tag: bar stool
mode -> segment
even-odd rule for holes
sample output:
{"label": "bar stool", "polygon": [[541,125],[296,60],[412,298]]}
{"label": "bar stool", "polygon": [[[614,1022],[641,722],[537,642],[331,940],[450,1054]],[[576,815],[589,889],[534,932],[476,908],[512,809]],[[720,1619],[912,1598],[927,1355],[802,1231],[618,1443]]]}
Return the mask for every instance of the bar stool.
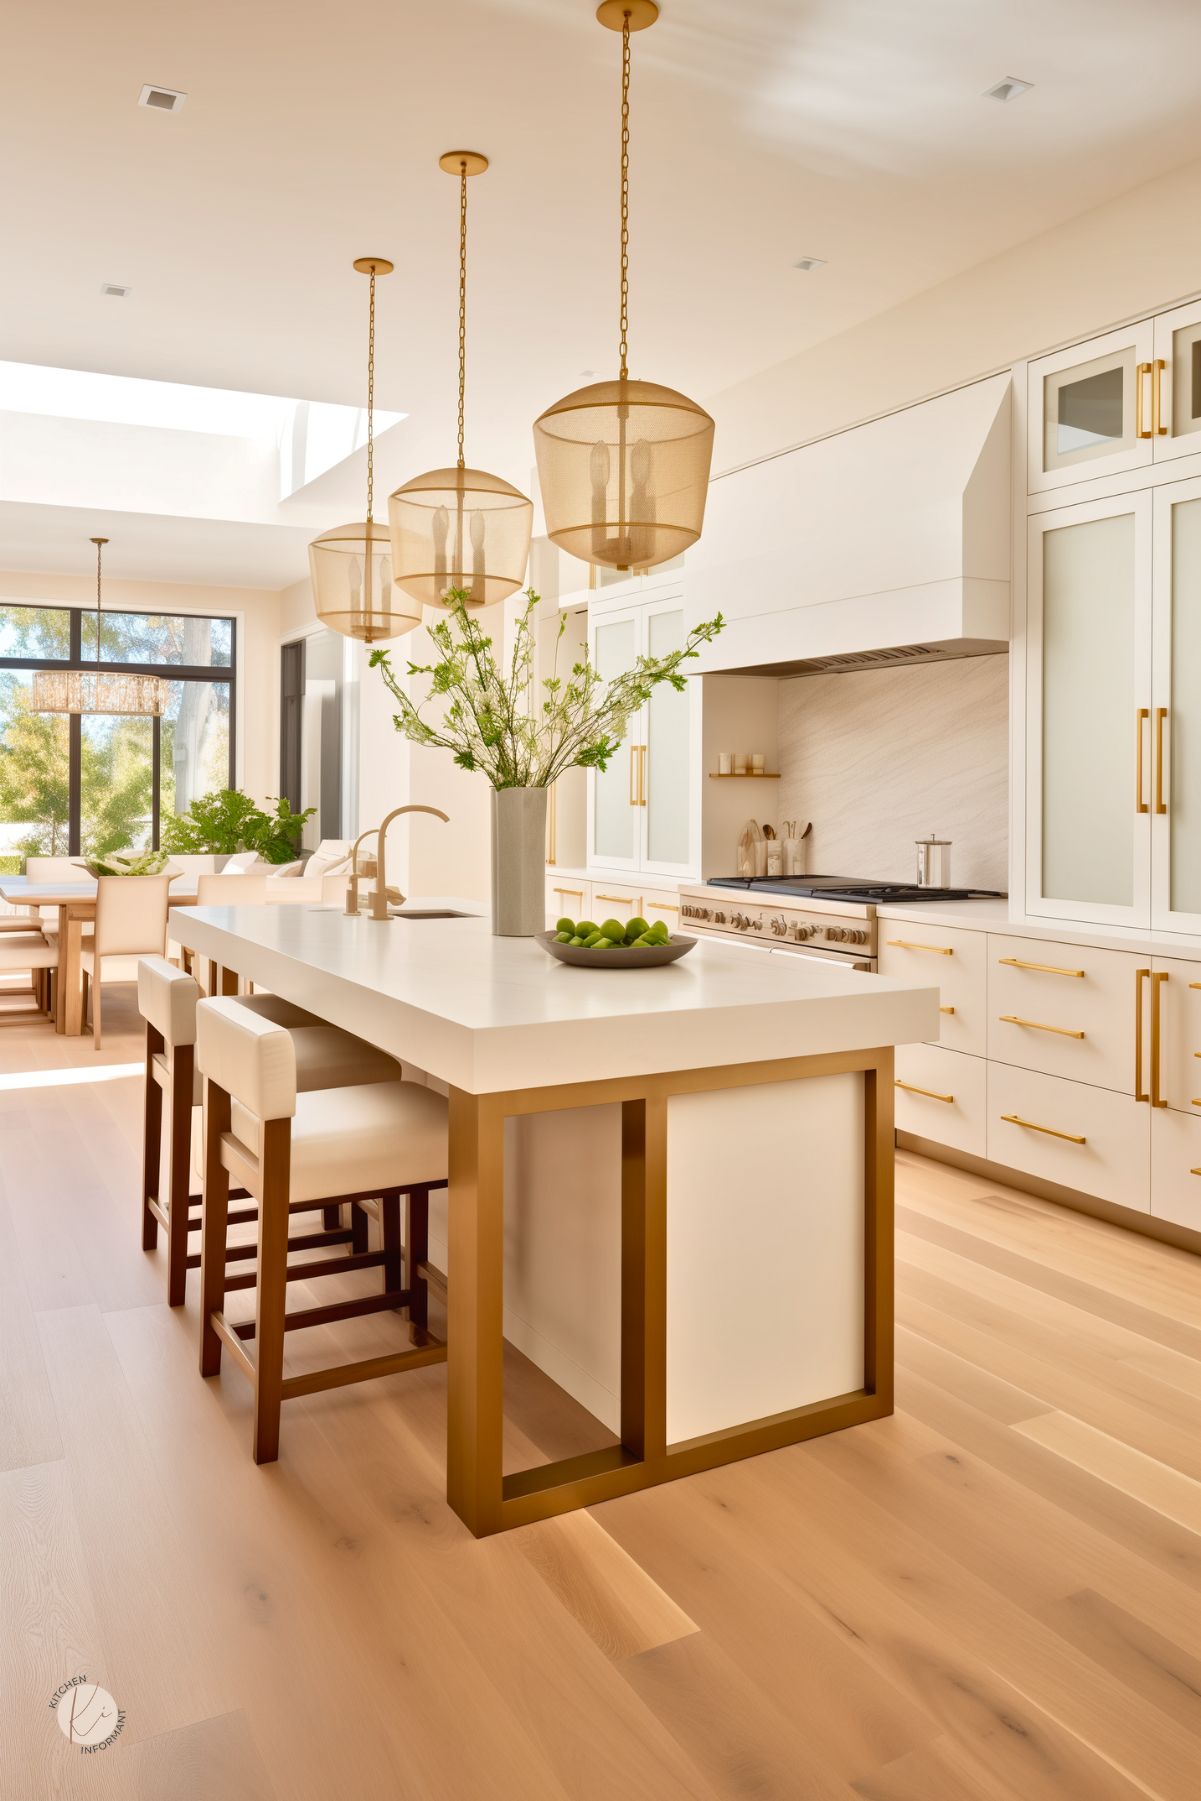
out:
{"label": "bar stool", "polygon": [[[141,1221],[143,1250],[155,1249],[160,1223],[167,1232],[167,1278],[169,1306],[184,1304],[187,1269],[200,1267],[199,1253],[188,1254],[188,1234],[199,1225],[201,1150],[198,1133],[195,1164],[192,1157],[193,1122],[202,1099],[200,1075],[195,1066],[196,1012],[202,993],[199,982],[161,957],[143,957],[138,964],[138,1008],[146,1022],[146,1064]],[[298,1088],[304,1089],[401,1080],[402,1066],[384,1053],[273,994],[242,998],[239,1005],[295,1034]],[[310,1236],[304,1247],[351,1242],[356,1251],[367,1249],[367,1212],[354,1208],[349,1230],[343,1229],[340,1208],[331,1207],[325,1211],[323,1234]],[[159,1193],[164,1105],[169,1123],[169,1153],[166,1204]],[[256,1218],[254,1208],[239,1213],[234,1222]],[[252,1253],[238,1247],[234,1259]]]}
{"label": "bar stool", "polygon": [[[196,1059],[206,1082],[200,1369],[204,1376],[218,1374],[224,1345],[254,1389],[254,1461],[271,1462],[278,1457],[282,1400],[445,1360],[446,1346],[427,1332],[426,1262],[429,1193],[447,1185],[448,1111],[445,1099],[419,1084],[404,1081],[300,1092],[294,1035],[231,998],[203,1000],[197,1010]],[[408,1307],[411,1348],[286,1377],[282,1370],[287,1331]],[[380,1255],[288,1266],[288,1213],[298,1206],[355,1201],[379,1197],[384,1247]],[[235,1324],[225,1318],[224,1299],[228,1287],[225,1254],[231,1175],[259,1204],[259,1251],[254,1321]],[[288,1313],[286,1284],[382,1260],[384,1285],[382,1293]],[[406,1196],[403,1287],[396,1199]],[[244,1345],[255,1340],[253,1359]]]}

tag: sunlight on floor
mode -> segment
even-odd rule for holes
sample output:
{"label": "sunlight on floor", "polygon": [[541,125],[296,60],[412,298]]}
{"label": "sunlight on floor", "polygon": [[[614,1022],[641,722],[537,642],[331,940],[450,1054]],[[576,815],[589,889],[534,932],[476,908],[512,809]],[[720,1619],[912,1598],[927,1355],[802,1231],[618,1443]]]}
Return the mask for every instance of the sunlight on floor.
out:
{"label": "sunlight on floor", "polygon": [[0,1074],[0,1091],[6,1091],[115,1080],[142,1075],[145,1064],[140,1060],[135,1062],[87,1067],[19,1071],[8,1074]]}

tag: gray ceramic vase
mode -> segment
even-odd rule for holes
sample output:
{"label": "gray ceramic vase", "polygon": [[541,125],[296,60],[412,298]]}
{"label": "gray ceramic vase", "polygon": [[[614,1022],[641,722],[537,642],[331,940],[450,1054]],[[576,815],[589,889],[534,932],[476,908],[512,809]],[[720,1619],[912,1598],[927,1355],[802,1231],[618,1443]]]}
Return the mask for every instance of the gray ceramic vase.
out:
{"label": "gray ceramic vase", "polygon": [[530,937],[545,929],[545,850],[547,791],[543,787],[493,789],[492,793],[492,930],[494,935]]}

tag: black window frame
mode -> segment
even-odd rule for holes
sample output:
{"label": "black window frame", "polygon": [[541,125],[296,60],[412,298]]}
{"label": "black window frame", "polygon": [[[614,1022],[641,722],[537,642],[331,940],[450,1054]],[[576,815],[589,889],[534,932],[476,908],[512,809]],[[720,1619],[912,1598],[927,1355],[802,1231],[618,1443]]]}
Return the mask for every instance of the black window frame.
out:
{"label": "black window frame", "polygon": [[[53,658],[0,656],[0,669],[26,672],[71,671],[150,675],[174,682],[228,683],[230,689],[228,787],[236,788],[237,740],[238,621],[235,616],[219,614],[173,613],[169,608],[156,608],[152,613],[122,605],[112,611],[144,617],[201,618],[226,622],[230,628],[230,663],[197,665],[115,661],[83,655],[82,626],[84,614],[97,612],[96,607],[49,601],[26,601],[4,597],[4,607],[24,607],[31,611],[68,612],[71,618],[68,656]],[[68,714],[68,855],[80,855],[82,831],[82,733],[81,714]],[[161,718],[152,716],[152,849],[160,849],[161,809]]]}

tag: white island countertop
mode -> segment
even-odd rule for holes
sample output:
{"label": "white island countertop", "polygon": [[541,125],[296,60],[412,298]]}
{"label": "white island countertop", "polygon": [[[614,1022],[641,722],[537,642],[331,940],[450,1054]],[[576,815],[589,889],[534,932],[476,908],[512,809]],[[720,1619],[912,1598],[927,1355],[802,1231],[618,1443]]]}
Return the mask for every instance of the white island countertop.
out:
{"label": "white island countertop", "polygon": [[[938,991],[800,958],[748,958],[739,948],[704,942],[675,964],[648,970],[586,970],[557,963],[532,939],[494,937],[485,918],[372,920],[325,908],[190,907],[172,928],[191,948],[471,1094],[873,1048],[934,1038],[938,1031]],[[409,899],[408,910],[438,904]]]}

